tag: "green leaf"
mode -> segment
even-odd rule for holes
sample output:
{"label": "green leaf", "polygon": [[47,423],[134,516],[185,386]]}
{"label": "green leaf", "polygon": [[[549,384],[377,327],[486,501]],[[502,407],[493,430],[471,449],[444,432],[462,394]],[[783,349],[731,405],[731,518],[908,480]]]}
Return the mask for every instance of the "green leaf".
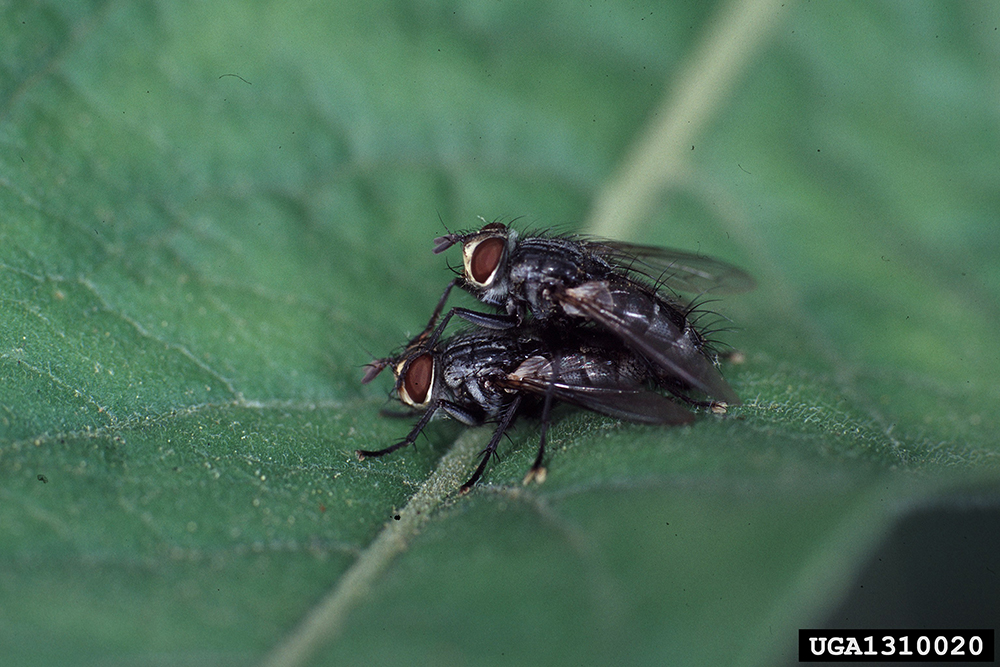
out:
{"label": "green leaf", "polygon": [[[821,625],[855,587],[855,577],[900,519],[918,507],[996,501],[1000,466],[997,437],[1000,208],[997,8],[991,4],[824,4],[498,3],[80,3],[9,2],[0,9],[0,638],[8,664],[243,664],[532,663],[763,664],[794,660],[798,628]],[[538,439],[538,423],[522,421],[480,487],[457,497],[490,431],[435,422],[414,449],[358,463],[353,450],[381,448],[404,435],[409,423],[382,417],[388,379],[361,386],[361,365],[399,346],[422,327],[451,274],[430,243],[442,228],[476,227],[478,216],[611,234],[626,240],[698,250],[744,266],[759,279],[757,292],[706,306],[732,320],[722,340],[745,352],[746,362],[723,369],[745,404],[681,428],[653,428],[565,409],[551,426],[547,482],[521,487]],[[653,208],[614,219],[594,205],[641,181]],[[657,127],[682,149],[633,171]]]}

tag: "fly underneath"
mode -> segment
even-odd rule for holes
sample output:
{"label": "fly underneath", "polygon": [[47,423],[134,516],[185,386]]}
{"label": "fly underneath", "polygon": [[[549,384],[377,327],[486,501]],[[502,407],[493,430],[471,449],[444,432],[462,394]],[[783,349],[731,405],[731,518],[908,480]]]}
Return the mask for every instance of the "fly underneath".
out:
{"label": "fly underneath", "polygon": [[[368,366],[364,381],[371,381],[384,367],[391,366],[395,376],[394,394],[402,403],[423,413],[404,440],[380,450],[357,450],[358,459],[383,456],[413,443],[432,418],[441,413],[472,427],[493,421],[498,424],[473,475],[459,490],[466,493],[482,475],[501,438],[519,414],[541,407],[541,431],[537,456],[523,483],[544,481],[546,471],[543,465],[546,436],[552,403],[557,400],[622,419],[649,424],[680,424],[692,422],[694,415],[682,404],[707,405],[687,396],[691,386],[666,373],[629,349],[617,338],[595,328],[580,328],[555,334],[530,327],[514,329],[474,329],[432,342],[426,331],[412,340],[399,356],[378,360]],[[653,390],[658,387],[667,390],[682,402],[671,400]]]}

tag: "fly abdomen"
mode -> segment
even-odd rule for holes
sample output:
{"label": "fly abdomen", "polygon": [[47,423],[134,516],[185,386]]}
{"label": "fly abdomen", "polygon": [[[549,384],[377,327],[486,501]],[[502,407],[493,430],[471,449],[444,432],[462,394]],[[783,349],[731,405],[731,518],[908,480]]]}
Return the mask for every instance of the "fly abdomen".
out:
{"label": "fly abdomen", "polygon": [[567,315],[587,318],[598,323],[604,328],[622,339],[624,343],[666,374],[663,379],[671,380],[683,387],[690,387],[726,403],[739,404],[739,398],[720,375],[712,360],[705,354],[703,340],[682,312],[652,290],[632,281],[622,281],[615,284],[604,280],[587,282],[565,291],[560,300]]}
{"label": "fly abdomen", "polygon": [[536,356],[525,360],[514,373],[515,377],[534,376],[552,382],[556,382],[578,387],[629,387],[643,385],[652,379],[648,366],[640,361],[633,355],[622,350],[611,353],[607,350],[596,349],[592,351],[571,351],[546,357]]}
{"label": "fly abdomen", "polygon": [[679,348],[696,352],[701,352],[702,342],[695,329],[691,326],[683,312],[657,293],[643,289],[637,289],[632,283],[624,286],[611,287],[610,292],[614,306],[636,329],[645,331],[648,336],[665,342],[670,341]]}

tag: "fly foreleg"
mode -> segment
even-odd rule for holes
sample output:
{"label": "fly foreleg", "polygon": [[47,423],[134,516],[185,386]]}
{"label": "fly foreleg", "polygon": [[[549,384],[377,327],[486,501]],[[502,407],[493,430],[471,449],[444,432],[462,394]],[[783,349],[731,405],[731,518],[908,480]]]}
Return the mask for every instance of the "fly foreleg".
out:
{"label": "fly foreleg", "polygon": [[458,282],[455,278],[445,289],[424,331],[409,344],[411,348],[415,342],[423,342],[426,346],[431,347],[436,344],[446,328],[451,318],[456,315],[475,325],[492,330],[505,330],[517,326],[522,322],[518,316],[483,313],[460,307],[452,307],[442,319],[438,322],[451,291]]}
{"label": "fly foreleg", "polygon": [[356,450],[355,453],[359,461],[363,461],[366,458],[371,458],[380,457],[412,444],[430,421],[433,416],[440,406],[439,404],[432,403],[418,421],[405,439],[395,444],[380,450]]}

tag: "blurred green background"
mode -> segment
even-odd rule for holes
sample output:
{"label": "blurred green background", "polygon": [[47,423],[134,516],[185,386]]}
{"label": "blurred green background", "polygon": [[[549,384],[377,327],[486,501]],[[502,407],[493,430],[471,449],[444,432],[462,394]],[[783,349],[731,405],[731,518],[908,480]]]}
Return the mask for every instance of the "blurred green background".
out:
{"label": "blurred green background", "polygon": [[[300,622],[353,573],[366,571],[322,630],[328,640],[304,664],[497,664],[501,663],[764,664],[793,660],[798,628],[822,625],[857,593],[865,563],[912,575],[881,583],[885,599],[903,599],[921,583],[921,554],[950,549],[984,596],[997,591],[998,552],[962,547],[997,522],[1000,345],[1000,5],[988,2],[787,3],[767,8],[752,49],[708,113],[687,120],[700,128],[646,217],[608,232],[630,241],[699,250],[745,267],[760,281],[756,292],[711,304],[734,328],[723,339],[747,355],[724,372],[746,404],[680,429],[642,427],[583,412],[562,411],[550,431],[549,477],[542,487],[520,487],[538,438],[537,423],[520,423],[481,486],[465,498],[438,494],[420,519],[394,521],[456,441],[469,452],[451,490],[463,480],[489,433],[435,423],[416,447],[383,460],[356,462],[352,450],[380,448],[405,434],[409,423],[381,417],[390,381],[360,386],[360,367],[420,330],[450,274],[430,243],[443,229],[476,227],[478,215],[579,231],[646,126],[653,124],[729,5],[721,2],[482,2],[8,2],[0,4],[0,642],[9,665],[246,665],[301,639]],[[929,506],[944,517],[908,545],[884,551],[885,537]],[[844,624],[886,620],[848,605]],[[372,548],[381,534],[398,537],[396,552]],[[987,614],[967,622],[996,628],[996,606]]]}

